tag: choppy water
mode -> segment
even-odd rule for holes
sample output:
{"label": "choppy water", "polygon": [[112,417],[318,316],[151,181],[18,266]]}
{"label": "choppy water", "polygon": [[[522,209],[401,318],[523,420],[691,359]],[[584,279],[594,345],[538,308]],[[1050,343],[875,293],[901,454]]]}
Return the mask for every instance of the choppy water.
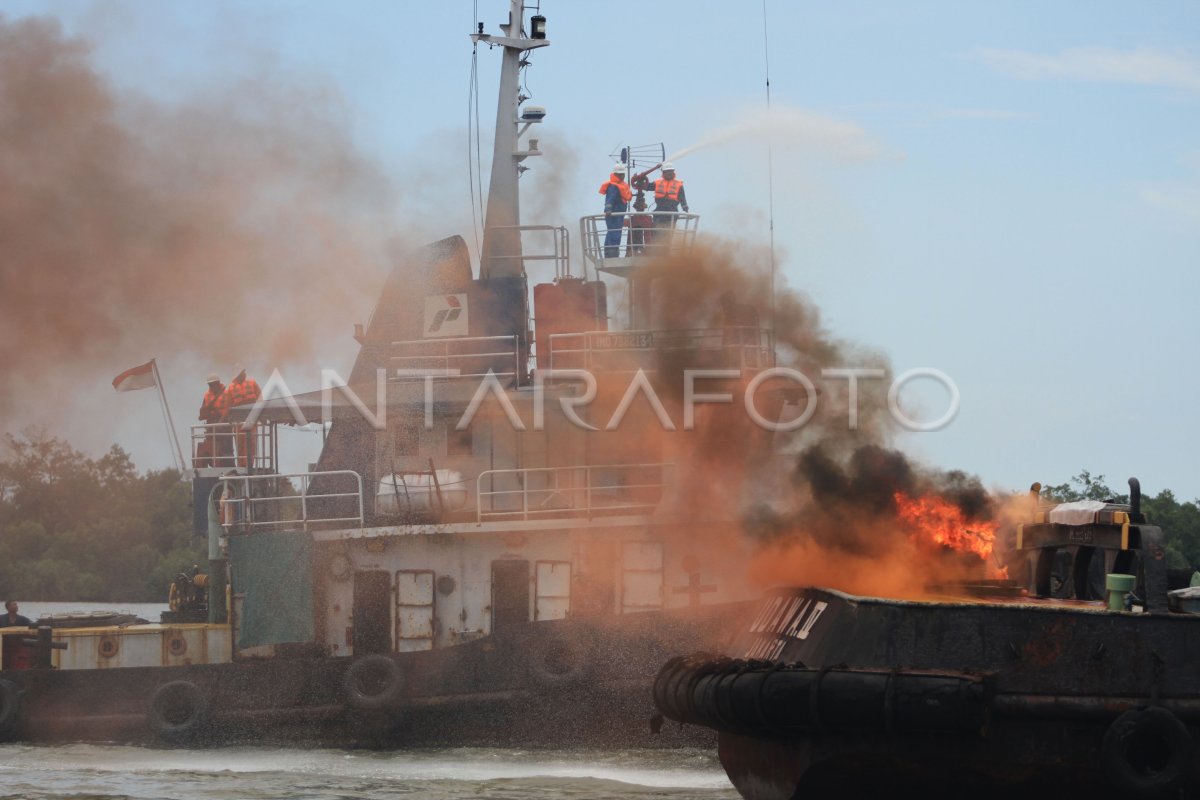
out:
{"label": "choppy water", "polygon": [[96,602],[63,602],[25,601],[18,598],[21,614],[35,621],[40,617],[53,614],[79,613],[83,614],[99,611],[110,611],[135,614],[150,622],[158,622],[162,612],[168,610],[167,603],[139,603],[117,602],[110,603]]}
{"label": "choppy water", "polygon": [[82,745],[58,746],[0,745],[0,798],[39,800],[43,798],[169,800],[382,800],[419,797],[423,800],[465,800],[472,797],[505,800],[655,798],[659,800],[735,800],[739,797],[728,782],[714,754],[697,750],[561,751],[464,748],[389,752],[252,748],[229,748],[205,750],[159,750],[135,747]]}

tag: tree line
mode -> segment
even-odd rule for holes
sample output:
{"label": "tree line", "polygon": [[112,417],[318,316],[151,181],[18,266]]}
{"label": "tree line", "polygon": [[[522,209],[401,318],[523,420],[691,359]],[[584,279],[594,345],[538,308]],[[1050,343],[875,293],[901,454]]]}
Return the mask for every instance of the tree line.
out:
{"label": "tree line", "polygon": [[166,602],[169,585],[176,574],[196,564],[207,565],[207,544],[192,535],[190,487],[175,468],[138,473],[128,454],[116,444],[101,458],[90,458],[63,441],[39,431],[27,431],[19,437],[5,435],[5,454],[0,461],[0,593],[17,600],[88,602]]}
{"label": "tree line", "polygon": [[[0,594],[22,601],[164,602],[173,576],[198,563],[206,568],[207,546],[203,537],[192,536],[191,489],[175,468],[138,473],[128,454],[116,444],[101,458],[90,458],[60,439],[29,430],[20,436],[5,435],[6,454],[0,460]],[[1180,502],[1171,490],[1163,490],[1154,496],[1143,495],[1142,507],[1150,522],[1164,529],[1170,568],[1200,567],[1200,500]],[[1084,470],[1064,483],[1042,488],[1042,499],[1058,502],[1086,499],[1128,503],[1128,493],[1112,490],[1103,477]]]}

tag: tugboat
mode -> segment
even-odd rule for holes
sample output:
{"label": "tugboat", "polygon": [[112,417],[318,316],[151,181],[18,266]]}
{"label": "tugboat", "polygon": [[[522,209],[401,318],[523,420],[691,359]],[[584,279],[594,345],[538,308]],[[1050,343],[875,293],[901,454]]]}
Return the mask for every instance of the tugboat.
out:
{"label": "tugboat", "polygon": [[1142,515],[1139,483],[1131,478],[1128,505],[1083,502],[1038,508],[1016,529],[1007,567],[1014,580],[972,581],[953,596],[945,586],[931,600],[905,601],[853,595],[821,588],[781,589],[770,594],[726,653],[672,658],[661,670],[654,689],[657,706],[667,718],[719,731],[719,756],[731,781],[747,800],[869,796],[867,792],[933,797],[1029,796],[1033,797],[1194,798],[1200,790],[1197,744],[1200,728],[1200,619],[1195,604],[1196,588],[1168,590],[1163,534]]}
{"label": "tugboat", "polygon": [[[742,386],[775,365],[773,337],[744,306],[708,328],[655,330],[655,282],[646,271],[656,259],[686,257],[695,242],[698,215],[658,212],[652,237],[631,242],[625,225],[614,247],[605,214],[580,220],[584,275],[572,274],[567,227],[521,224],[518,179],[540,147],[530,132],[547,115],[519,91],[529,51],[547,46],[546,19],[513,0],[499,35],[474,30],[470,39],[502,53],[496,134],[484,236],[477,270],[462,237],[450,237],[418,250],[389,274],[370,321],[355,331],[361,348],[347,381],[331,377],[318,392],[265,399],[233,409],[231,422],[196,426],[192,434],[195,523],[208,537],[208,566],[174,580],[169,611],[159,623],[4,630],[0,664],[0,738],[30,740],[114,740],[172,744],[228,741],[243,737],[349,744],[457,743],[663,743],[640,735],[657,666],[672,653],[709,646],[758,596],[728,564],[736,506],[723,515],[691,500],[690,445],[657,434],[665,414],[682,420],[679,398],[662,392],[675,364],[694,364]],[[276,462],[278,425],[329,422],[320,459],[310,472],[282,475]],[[599,272],[628,287],[628,326],[610,327],[608,288]],[[652,172],[655,163],[627,146],[615,154],[629,175]],[[529,290],[526,263],[552,263],[556,277]],[[541,237],[545,250],[532,250],[525,239]],[[706,406],[718,423],[727,407]],[[765,435],[749,425],[743,437]]]}

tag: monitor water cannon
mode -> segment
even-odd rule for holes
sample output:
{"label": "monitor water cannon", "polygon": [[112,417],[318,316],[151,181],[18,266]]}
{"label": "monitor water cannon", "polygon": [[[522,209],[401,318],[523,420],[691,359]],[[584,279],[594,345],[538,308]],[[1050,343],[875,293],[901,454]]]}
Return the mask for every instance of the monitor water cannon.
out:
{"label": "monitor water cannon", "polygon": [[631,177],[630,184],[633,188],[644,190],[648,185],[648,176],[652,173],[660,168],[664,162],[659,162],[650,168]]}

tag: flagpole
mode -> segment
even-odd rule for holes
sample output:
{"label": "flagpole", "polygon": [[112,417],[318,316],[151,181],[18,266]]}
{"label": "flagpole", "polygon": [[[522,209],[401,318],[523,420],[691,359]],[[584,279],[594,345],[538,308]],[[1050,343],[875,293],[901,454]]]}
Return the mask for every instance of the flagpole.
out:
{"label": "flagpole", "polygon": [[169,439],[174,445],[173,458],[177,457],[180,471],[186,470],[186,462],[184,458],[166,396],[161,377],[157,365],[156,358],[152,358],[151,362],[156,384],[159,390],[160,398],[164,412],[164,420],[168,427]]}

